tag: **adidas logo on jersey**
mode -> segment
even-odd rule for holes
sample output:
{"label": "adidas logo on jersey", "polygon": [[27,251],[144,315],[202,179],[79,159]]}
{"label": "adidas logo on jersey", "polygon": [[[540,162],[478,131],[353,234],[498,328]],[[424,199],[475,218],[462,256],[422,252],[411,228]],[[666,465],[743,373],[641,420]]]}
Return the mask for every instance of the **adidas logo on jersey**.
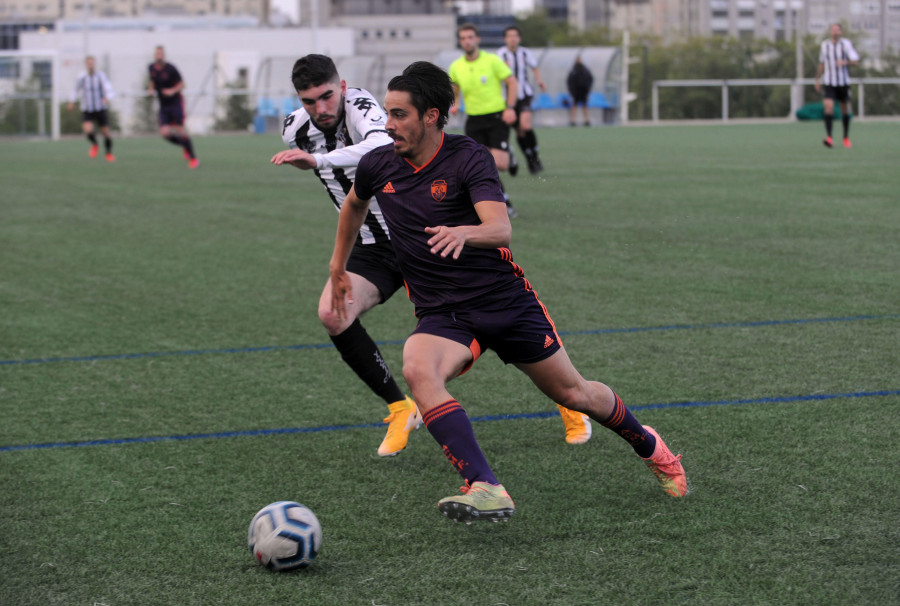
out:
{"label": "adidas logo on jersey", "polygon": [[391,183],[392,182],[388,182],[388,184],[383,188],[382,192],[385,193],[396,193],[396,192]]}
{"label": "adidas logo on jersey", "polygon": [[545,335],[544,347],[545,349],[553,345],[554,341],[549,335]]}

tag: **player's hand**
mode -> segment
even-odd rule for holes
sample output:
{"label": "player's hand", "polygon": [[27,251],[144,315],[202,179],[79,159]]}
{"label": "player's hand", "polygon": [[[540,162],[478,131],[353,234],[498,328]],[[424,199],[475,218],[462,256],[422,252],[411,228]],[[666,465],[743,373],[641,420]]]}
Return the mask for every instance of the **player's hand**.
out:
{"label": "player's hand", "polygon": [[300,169],[314,169],[318,166],[314,156],[302,150],[296,149],[291,149],[276,153],[271,159],[271,163],[277,165],[290,164]]}
{"label": "player's hand", "polygon": [[439,226],[437,227],[426,227],[424,232],[434,235],[426,242],[431,247],[430,252],[445,258],[452,254],[454,260],[458,259],[462,251],[466,241],[465,227],[455,227]]}
{"label": "player's hand", "polygon": [[340,318],[347,318],[347,313],[346,306],[354,303],[350,278],[345,269],[339,270],[331,270],[331,291],[332,295],[331,310]]}
{"label": "player's hand", "polygon": [[503,122],[510,126],[516,123],[517,118],[515,109],[511,108],[507,108],[503,111],[502,118]]}
{"label": "player's hand", "polygon": [[546,92],[547,88],[545,83],[542,80],[539,84],[539,86],[542,92]]}
{"label": "player's hand", "polygon": [[68,112],[69,111],[73,111],[74,107],[74,103],[69,102],[67,105]]}
{"label": "player's hand", "polygon": [[450,114],[456,116],[459,112],[459,107],[455,104],[450,107]]}
{"label": "player's hand", "polygon": [[819,82],[817,80],[814,85],[816,92],[821,92],[821,86]]}

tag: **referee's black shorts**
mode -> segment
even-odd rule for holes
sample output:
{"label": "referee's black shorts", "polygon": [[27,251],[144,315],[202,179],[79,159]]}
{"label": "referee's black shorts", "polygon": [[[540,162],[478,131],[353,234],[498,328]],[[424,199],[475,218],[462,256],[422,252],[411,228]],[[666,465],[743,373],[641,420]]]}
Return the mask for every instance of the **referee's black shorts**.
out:
{"label": "referee's black shorts", "polygon": [[502,112],[473,116],[468,117],[465,124],[465,134],[479,143],[491,149],[507,150],[510,131],[510,127],[502,119]]}

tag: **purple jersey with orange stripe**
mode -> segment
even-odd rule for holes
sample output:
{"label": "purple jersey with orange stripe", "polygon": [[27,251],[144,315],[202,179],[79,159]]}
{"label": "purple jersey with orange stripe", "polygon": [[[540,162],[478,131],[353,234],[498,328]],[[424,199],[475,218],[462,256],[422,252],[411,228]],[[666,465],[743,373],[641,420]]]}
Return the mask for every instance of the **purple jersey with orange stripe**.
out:
{"label": "purple jersey with orange stripe", "polygon": [[481,221],[473,205],[482,201],[502,202],[503,196],[495,163],[488,149],[465,136],[444,133],[440,148],[427,165],[418,168],[393,152],[393,144],[379,147],[367,154],[358,165],[354,187],[359,198],[366,200],[377,195],[407,287],[418,317],[434,312],[476,308],[495,309],[508,306],[511,298],[531,290],[520,268],[515,264],[508,248],[482,249],[466,245],[457,260],[431,253],[425,228],[439,226],[479,225]]}

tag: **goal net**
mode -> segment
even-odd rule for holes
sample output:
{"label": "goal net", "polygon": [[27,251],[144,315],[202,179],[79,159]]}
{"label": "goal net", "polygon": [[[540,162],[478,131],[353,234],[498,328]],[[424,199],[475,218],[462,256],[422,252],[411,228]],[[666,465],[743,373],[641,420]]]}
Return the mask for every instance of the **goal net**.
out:
{"label": "goal net", "polygon": [[60,104],[63,100],[60,94],[58,78],[59,70],[58,53],[45,51],[0,51],[0,136],[33,137],[46,137],[58,140],[60,133]]}

